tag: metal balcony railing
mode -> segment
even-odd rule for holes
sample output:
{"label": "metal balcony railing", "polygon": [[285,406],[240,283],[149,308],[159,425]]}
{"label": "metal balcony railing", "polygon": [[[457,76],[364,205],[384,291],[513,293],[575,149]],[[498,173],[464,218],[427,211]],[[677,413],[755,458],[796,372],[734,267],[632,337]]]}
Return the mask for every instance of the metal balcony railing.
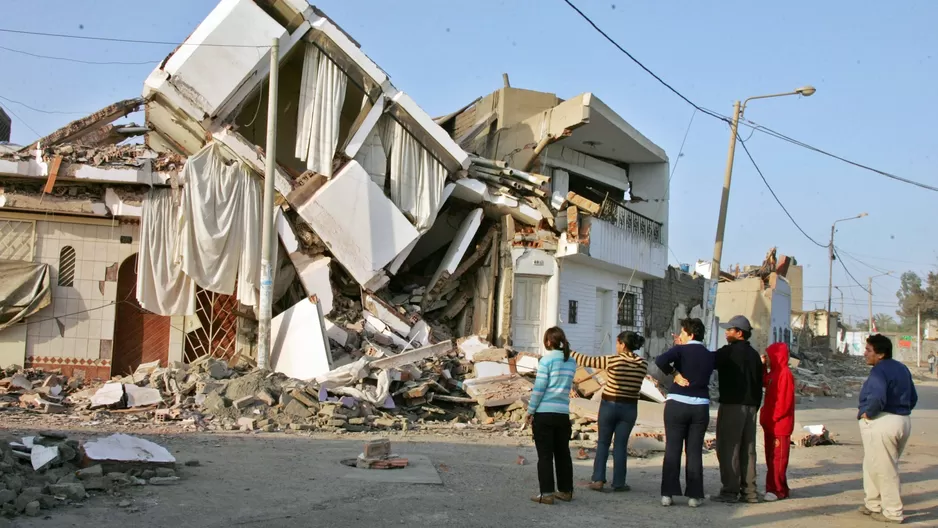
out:
{"label": "metal balcony railing", "polygon": [[607,196],[602,203],[598,218],[611,223],[621,229],[629,232],[641,238],[657,243],[662,243],[662,230],[663,224],[631,210],[619,201]]}

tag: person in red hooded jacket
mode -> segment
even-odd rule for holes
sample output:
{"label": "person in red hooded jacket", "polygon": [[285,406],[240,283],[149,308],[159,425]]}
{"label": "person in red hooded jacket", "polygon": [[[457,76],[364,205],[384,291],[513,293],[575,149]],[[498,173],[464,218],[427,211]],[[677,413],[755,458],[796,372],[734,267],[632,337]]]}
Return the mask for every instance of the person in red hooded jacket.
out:
{"label": "person in red hooded jacket", "polygon": [[788,365],[789,359],[789,349],[785,343],[774,343],[767,348],[767,371],[764,377],[765,393],[764,404],[761,410],[760,421],[764,432],[767,470],[764,500],[769,502],[788,498],[789,490],[786,473],[789,460],[791,437],[794,428],[795,394],[794,377]]}

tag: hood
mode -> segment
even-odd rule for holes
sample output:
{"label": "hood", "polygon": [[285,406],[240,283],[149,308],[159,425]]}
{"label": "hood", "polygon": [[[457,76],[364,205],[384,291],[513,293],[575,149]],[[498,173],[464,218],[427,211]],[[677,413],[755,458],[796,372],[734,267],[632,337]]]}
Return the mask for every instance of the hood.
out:
{"label": "hood", "polygon": [[784,367],[787,367],[789,360],[789,349],[787,344],[783,343],[774,343],[768,347],[766,351],[769,359],[771,369],[773,370]]}

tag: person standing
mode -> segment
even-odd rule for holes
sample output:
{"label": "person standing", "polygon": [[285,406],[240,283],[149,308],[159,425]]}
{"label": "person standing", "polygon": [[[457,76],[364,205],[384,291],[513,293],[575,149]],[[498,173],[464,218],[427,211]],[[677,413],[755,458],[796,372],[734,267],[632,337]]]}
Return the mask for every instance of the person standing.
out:
{"label": "person standing", "polygon": [[864,357],[868,365],[872,366],[868,379],[864,383],[859,394],[858,418],[864,452],[863,469],[864,505],[859,508],[860,512],[876,521],[901,524],[904,520],[899,471],[899,461],[911,433],[911,413],[917,403],[918,398],[909,368],[892,358],[892,341],[880,334],[874,334],[867,338]]}
{"label": "person standing", "polygon": [[767,470],[764,499],[769,502],[788,498],[790,491],[787,481],[787,470],[790,452],[791,437],[794,427],[795,403],[795,391],[794,378],[789,366],[789,352],[788,345],[784,343],[774,343],[767,348],[767,363],[768,371],[765,375],[765,401],[760,413],[760,420],[764,433],[764,444]]}
{"label": "person standing", "polygon": [[927,359],[930,374],[935,374],[936,357],[934,353],[930,353]]}
{"label": "person standing", "polygon": [[[546,352],[539,361],[536,377],[528,408],[527,423],[532,425],[534,442],[538,456],[537,470],[540,490],[531,500],[543,504],[554,504],[555,499],[566,501],[572,500],[573,484],[573,468],[569,445],[572,430],[569,415],[569,396],[577,364],[572,358],[569,344],[562,329],[553,326],[545,332],[543,342]],[[554,474],[556,464],[556,493]]]}
{"label": "person standing", "polygon": [[[681,333],[676,340],[678,344],[657,358],[656,366],[668,375],[674,374],[674,381],[669,391],[664,409],[665,435],[665,454],[662,468],[661,501],[662,506],[672,506],[674,496],[686,495],[689,499],[688,505],[697,508],[704,501],[703,456],[704,437],[709,423],[709,381],[714,369],[714,355],[702,342],[705,330],[703,322],[697,318],[688,318],[681,321]],[[682,493],[680,474],[682,451],[686,453],[685,479],[686,491]]]}
{"label": "person standing", "polygon": [[577,364],[586,367],[606,370],[607,380],[602,392],[598,418],[599,435],[590,489],[601,492],[606,482],[607,465],[610,447],[614,435],[615,441],[613,456],[613,476],[612,485],[613,491],[629,491],[630,487],[626,484],[627,468],[628,444],[631,432],[637,419],[638,402],[643,381],[647,373],[647,361],[635,353],[644,345],[644,337],[634,332],[628,331],[618,334],[616,346],[617,354],[607,356],[588,356],[575,352],[571,354]]}
{"label": "person standing", "polygon": [[762,399],[763,377],[763,366],[761,356],[750,344],[752,328],[748,318],[738,314],[721,326],[724,330],[728,344],[716,351],[716,367],[719,379],[719,404],[716,436],[717,452],[722,484],[720,494],[712,498],[718,502],[737,502],[741,500],[751,504],[759,502],[756,484],[756,450],[757,416]]}

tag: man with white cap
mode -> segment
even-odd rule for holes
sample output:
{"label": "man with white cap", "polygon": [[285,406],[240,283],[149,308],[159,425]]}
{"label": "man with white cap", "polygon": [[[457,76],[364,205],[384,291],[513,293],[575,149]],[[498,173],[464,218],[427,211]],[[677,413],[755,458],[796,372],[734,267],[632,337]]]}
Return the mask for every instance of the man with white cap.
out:
{"label": "man with white cap", "polygon": [[756,444],[758,411],[762,401],[763,377],[764,369],[761,356],[749,343],[752,331],[750,321],[740,314],[720,326],[725,329],[727,345],[717,350],[715,359],[719,380],[719,405],[716,436],[717,452],[722,482],[721,493],[712,499],[718,502],[759,502],[756,484]]}

